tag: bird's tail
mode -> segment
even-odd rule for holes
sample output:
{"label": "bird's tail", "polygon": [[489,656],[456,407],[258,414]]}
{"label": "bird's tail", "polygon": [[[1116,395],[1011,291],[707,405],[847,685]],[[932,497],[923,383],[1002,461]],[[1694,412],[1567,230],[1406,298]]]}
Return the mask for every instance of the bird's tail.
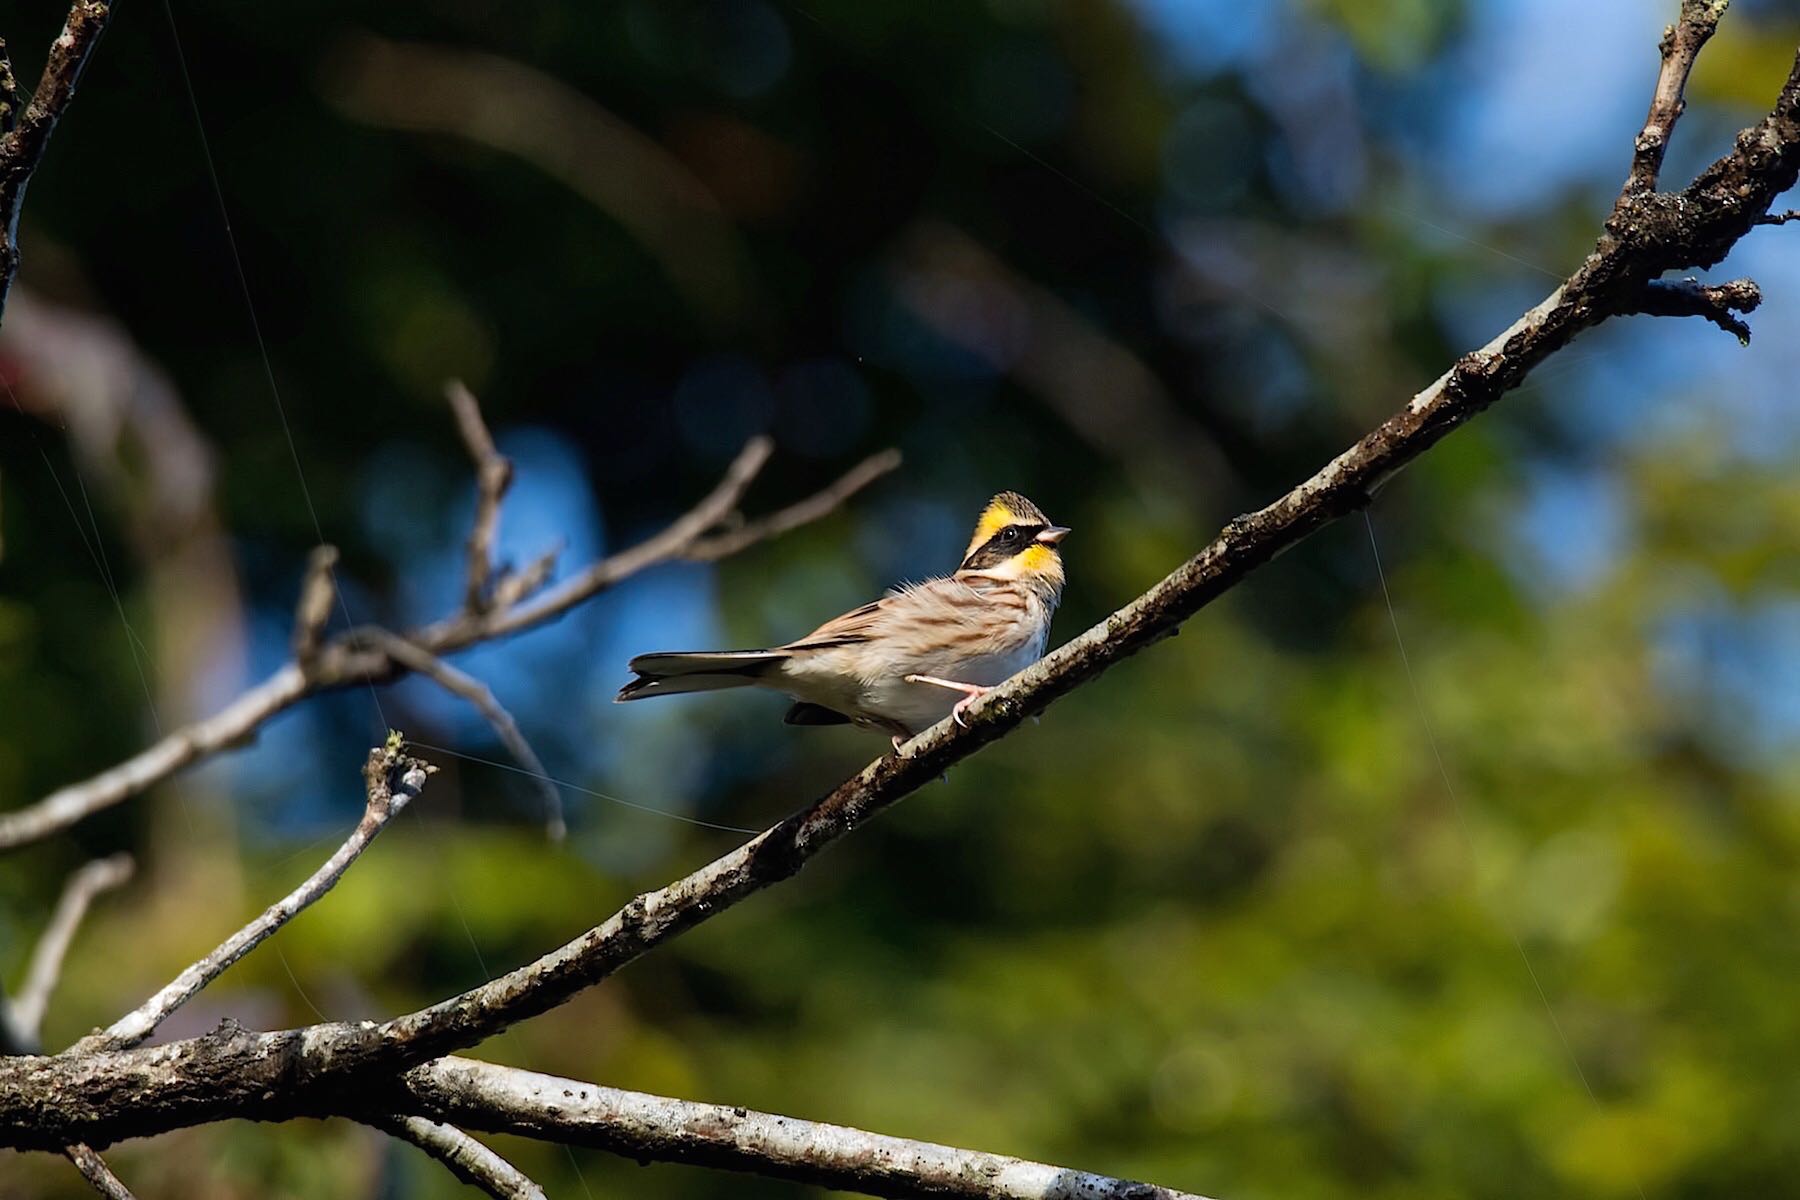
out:
{"label": "bird's tail", "polygon": [[622,688],[615,698],[616,703],[654,696],[717,690],[755,685],[764,672],[787,657],[787,652],[774,650],[751,650],[719,652],[663,652],[637,656],[627,665],[639,676]]}

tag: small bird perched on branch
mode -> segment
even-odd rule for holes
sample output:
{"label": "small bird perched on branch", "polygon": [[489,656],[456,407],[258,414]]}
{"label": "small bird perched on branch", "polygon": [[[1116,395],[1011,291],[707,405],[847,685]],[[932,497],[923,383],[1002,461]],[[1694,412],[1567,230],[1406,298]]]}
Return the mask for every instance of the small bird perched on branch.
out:
{"label": "small bird perched on branch", "polygon": [[889,733],[895,746],[949,715],[961,724],[963,711],[986,691],[1042,657],[1065,578],[1058,545],[1070,530],[1054,524],[1026,497],[1010,491],[995,496],[981,513],[959,569],[952,575],[896,588],[882,598],[833,619],[799,640],[768,649],[713,652],[664,652],[637,656],[628,665],[639,676],[618,692],[618,703],[653,696],[757,686],[785,693],[796,700],[784,719],[792,725],[852,724]]}

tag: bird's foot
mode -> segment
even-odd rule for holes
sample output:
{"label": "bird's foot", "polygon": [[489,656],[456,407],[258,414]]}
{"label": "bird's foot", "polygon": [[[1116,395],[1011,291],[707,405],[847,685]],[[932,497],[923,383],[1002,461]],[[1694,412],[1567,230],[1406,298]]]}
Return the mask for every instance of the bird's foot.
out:
{"label": "bird's foot", "polygon": [[890,736],[890,738],[894,754],[898,755],[900,752],[905,740],[902,736],[895,734]]}
{"label": "bird's foot", "polygon": [[959,727],[967,727],[963,714],[968,707],[992,689],[986,686],[967,683],[926,675],[912,674],[904,677],[905,682],[928,684],[964,693],[964,697],[952,708],[951,715]]}

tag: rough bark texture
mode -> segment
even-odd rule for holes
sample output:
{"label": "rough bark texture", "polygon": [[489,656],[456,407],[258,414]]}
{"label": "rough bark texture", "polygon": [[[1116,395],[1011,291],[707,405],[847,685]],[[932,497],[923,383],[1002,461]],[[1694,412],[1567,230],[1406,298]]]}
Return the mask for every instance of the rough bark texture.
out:
{"label": "rough bark texture", "polygon": [[1204,1200],[1189,1193],[1046,1164],[745,1109],[637,1093],[465,1059],[445,1058],[409,1072],[404,1081],[413,1110],[473,1128],[601,1148],[639,1160],[679,1161],[795,1180],[820,1186],[894,1197],[932,1196],[998,1200]]}
{"label": "rough bark texture", "polygon": [[111,15],[111,0],[76,0],[58,37],[53,42],[45,69],[30,101],[20,105],[21,96],[9,62],[0,42],[0,313],[19,268],[18,225],[27,185],[43,158],[56,125],[64,113]]}

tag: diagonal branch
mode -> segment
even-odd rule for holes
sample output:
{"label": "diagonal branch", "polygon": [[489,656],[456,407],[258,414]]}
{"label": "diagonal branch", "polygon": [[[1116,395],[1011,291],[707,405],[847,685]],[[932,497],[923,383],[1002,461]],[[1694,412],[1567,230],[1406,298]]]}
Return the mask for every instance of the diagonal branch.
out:
{"label": "diagonal branch", "polygon": [[411,1143],[442,1163],[460,1180],[485,1191],[498,1200],[547,1200],[542,1188],[494,1151],[458,1128],[419,1116],[372,1118],[369,1123],[397,1138]]}
{"label": "diagonal branch", "polygon": [[97,1152],[85,1144],[77,1143],[64,1148],[64,1153],[96,1191],[108,1200],[135,1200],[133,1194],[115,1175]]}
{"label": "diagonal branch", "polygon": [[128,854],[119,854],[89,862],[68,878],[48,922],[35,947],[19,995],[9,1002],[0,993],[0,1053],[35,1053],[41,1043],[42,1024],[52,994],[60,978],[63,963],[75,934],[95,897],[124,885],[134,872],[134,862]]}
{"label": "diagonal branch", "polygon": [[728,1106],[700,1103],[627,1091],[467,1059],[443,1058],[412,1070],[403,1081],[414,1110],[474,1128],[602,1149],[640,1161],[679,1162],[748,1172],[825,1187],[891,1197],[960,1197],[969,1200],[1203,1200],[1184,1192],[1016,1158]]}
{"label": "diagonal branch", "polygon": [[[24,808],[0,814],[0,850],[16,848],[50,836],[139,793],[201,759],[244,744],[271,718],[318,692],[391,680],[407,671],[390,656],[342,635],[315,645],[309,663],[290,662],[209,717],[175,731],[125,761],[86,780],[67,786]],[[596,563],[551,589],[538,591],[555,560],[548,555],[523,572],[503,579],[495,588],[496,607],[480,614],[463,611],[403,636],[427,652],[440,657],[481,643],[507,637],[551,620],[642,571],[686,556],[690,549],[730,517],[772,450],[768,439],[753,438],[733,461],[721,483],[690,511],[650,538]],[[840,503],[856,489],[839,486],[827,489]],[[772,537],[784,529],[758,524],[758,537]],[[864,471],[862,486],[874,478]]]}
{"label": "diagonal branch", "polygon": [[192,964],[138,1008],[103,1031],[89,1035],[71,1048],[71,1054],[129,1047],[149,1037],[160,1023],[251,950],[330,890],[392,818],[418,795],[434,766],[401,754],[403,741],[399,733],[391,733],[385,745],[371,750],[364,767],[366,798],[365,812],[350,836],[322,866],[292,891],[197,962]]}
{"label": "diagonal branch", "polygon": [[902,457],[898,450],[887,449],[862,461],[827,488],[801,501],[763,517],[697,540],[681,556],[691,561],[714,561],[734,555],[760,542],[773,539],[794,529],[817,521],[834,511],[851,496],[901,465]]}
{"label": "diagonal branch", "polygon": [[1677,22],[1667,27],[1660,43],[1661,65],[1644,128],[1635,140],[1632,164],[1619,199],[1622,205],[1628,198],[1655,191],[1666,150],[1674,127],[1685,108],[1684,90],[1697,55],[1713,34],[1730,0],[1682,0]]}
{"label": "diagonal branch", "polygon": [[111,15],[111,0],[75,0],[58,37],[52,44],[44,71],[31,100],[20,109],[18,85],[0,42],[0,176],[0,313],[19,268],[18,225],[27,185],[46,153],[51,135],[73,96],[81,77]]}

